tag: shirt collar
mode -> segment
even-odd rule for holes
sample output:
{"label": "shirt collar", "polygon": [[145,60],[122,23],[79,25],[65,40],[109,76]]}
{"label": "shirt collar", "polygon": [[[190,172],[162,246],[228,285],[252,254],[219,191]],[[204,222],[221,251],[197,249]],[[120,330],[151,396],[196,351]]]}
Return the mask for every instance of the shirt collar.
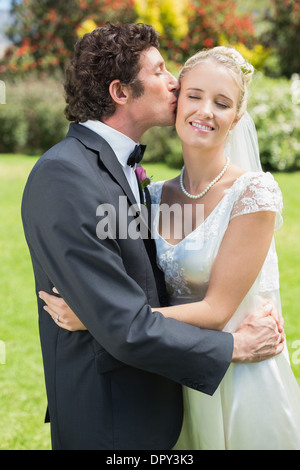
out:
{"label": "shirt collar", "polygon": [[124,134],[109,126],[100,121],[87,120],[86,122],[80,124],[88,128],[96,133],[106,140],[111,147],[115,153],[121,165],[126,169],[128,157],[134,149],[137,143],[130,138]]}

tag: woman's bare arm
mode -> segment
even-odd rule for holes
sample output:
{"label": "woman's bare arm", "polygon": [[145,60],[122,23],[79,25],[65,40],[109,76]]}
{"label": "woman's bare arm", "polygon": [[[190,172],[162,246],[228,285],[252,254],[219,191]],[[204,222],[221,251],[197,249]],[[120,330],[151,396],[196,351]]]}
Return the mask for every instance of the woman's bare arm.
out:
{"label": "woman's bare arm", "polygon": [[[229,225],[212,268],[208,291],[203,301],[163,308],[154,308],[166,316],[199,327],[209,329],[222,330],[236,310],[251,287],[260,271],[268,252],[271,242],[274,229],[275,213],[266,211],[235,217]],[[40,296],[46,303],[44,308],[61,327],[70,331],[85,330],[84,326],[74,313],[61,298],[42,292]]]}
{"label": "woman's bare arm", "polygon": [[236,217],[231,221],[229,225],[212,268],[208,291],[203,301],[158,309],[165,317],[171,317],[198,327],[212,329],[222,330],[234,313],[251,287],[258,275],[262,267],[270,246],[274,230],[275,212],[264,211]]}

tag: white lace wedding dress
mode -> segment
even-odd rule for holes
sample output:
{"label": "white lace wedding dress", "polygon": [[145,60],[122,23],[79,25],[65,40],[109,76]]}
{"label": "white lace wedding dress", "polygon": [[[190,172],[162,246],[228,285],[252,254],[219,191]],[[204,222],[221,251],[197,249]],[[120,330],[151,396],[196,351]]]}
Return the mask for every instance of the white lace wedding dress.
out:
{"label": "white lace wedding dress", "polygon": [[[231,364],[222,382],[212,397],[189,388],[183,387],[184,401],[184,421],[181,434],[175,448],[183,450],[202,449],[220,450],[224,449],[241,450],[277,450],[300,449],[300,390],[290,366],[287,348],[279,356],[257,364]],[[153,205],[153,235],[156,239],[157,251],[157,261],[164,273],[172,305],[202,300],[208,287],[211,268],[230,220],[235,217],[258,211],[276,211],[276,230],[281,226],[282,196],[277,184],[270,173],[249,172],[244,174],[236,180],[230,189],[226,190],[223,198],[201,225],[175,246],[168,243],[158,234],[159,207],[163,182],[154,183],[149,187]],[[240,306],[226,326],[225,331],[234,332],[247,313],[259,305],[262,297],[276,299],[280,308],[278,263],[273,240],[271,248],[260,273],[252,287]]]}

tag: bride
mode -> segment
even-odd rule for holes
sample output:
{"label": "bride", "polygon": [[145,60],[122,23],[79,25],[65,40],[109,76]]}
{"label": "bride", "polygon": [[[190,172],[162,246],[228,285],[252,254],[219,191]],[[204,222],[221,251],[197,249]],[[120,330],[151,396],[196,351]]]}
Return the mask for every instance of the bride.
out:
{"label": "bride", "polygon": [[[268,299],[274,300],[280,308],[278,266],[273,234],[281,226],[282,196],[277,184],[271,174],[262,172],[259,161],[255,129],[247,113],[247,88],[254,70],[233,48],[217,47],[197,54],[187,61],[180,74],[181,86],[177,109],[176,129],[182,143],[184,166],[179,176],[173,180],[151,184],[150,189],[153,206],[153,233],[157,248],[157,262],[164,271],[171,307],[159,309],[164,315],[199,327],[234,332],[247,314]],[[264,362],[252,364],[232,363],[218,389],[212,397],[184,386],[184,421],[182,431],[175,449],[180,450],[188,449],[275,450],[300,449],[300,391],[290,366],[287,348],[281,354]],[[171,220],[171,228],[163,219],[162,204],[170,206],[176,203],[183,209],[189,203],[189,224],[185,219],[187,211],[181,210],[181,234],[175,229],[175,215]],[[203,210],[201,222],[197,216],[200,205]],[[47,295],[48,310],[51,314],[51,298]]]}

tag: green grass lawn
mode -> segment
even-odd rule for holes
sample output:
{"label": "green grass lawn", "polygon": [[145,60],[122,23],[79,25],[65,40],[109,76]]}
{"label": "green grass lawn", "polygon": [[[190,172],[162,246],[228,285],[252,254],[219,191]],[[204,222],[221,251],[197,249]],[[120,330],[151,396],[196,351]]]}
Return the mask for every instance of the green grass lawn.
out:
{"label": "green grass lawn", "polygon": [[[49,425],[43,423],[46,406],[46,400],[41,356],[38,332],[36,303],[34,293],[34,283],[29,255],[23,234],[20,213],[21,198],[26,179],[36,159],[22,156],[0,155],[0,277],[1,281],[0,298],[0,341],[5,342],[6,363],[0,365],[0,450],[35,450],[50,449]],[[299,266],[300,260],[299,238],[300,232],[300,220],[298,216],[300,205],[300,173],[294,174],[276,174],[275,177],[284,193],[284,227],[275,235],[280,264],[282,301],[285,318],[286,331],[291,358],[294,354],[293,369],[300,383],[300,344],[297,350],[292,348],[300,338],[299,292],[300,276]],[[178,170],[171,170],[164,165],[150,165],[146,165],[147,173],[153,175],[155,180],[171,178],[177,174]],[[2,357],[0,352],[0,362]]]}

